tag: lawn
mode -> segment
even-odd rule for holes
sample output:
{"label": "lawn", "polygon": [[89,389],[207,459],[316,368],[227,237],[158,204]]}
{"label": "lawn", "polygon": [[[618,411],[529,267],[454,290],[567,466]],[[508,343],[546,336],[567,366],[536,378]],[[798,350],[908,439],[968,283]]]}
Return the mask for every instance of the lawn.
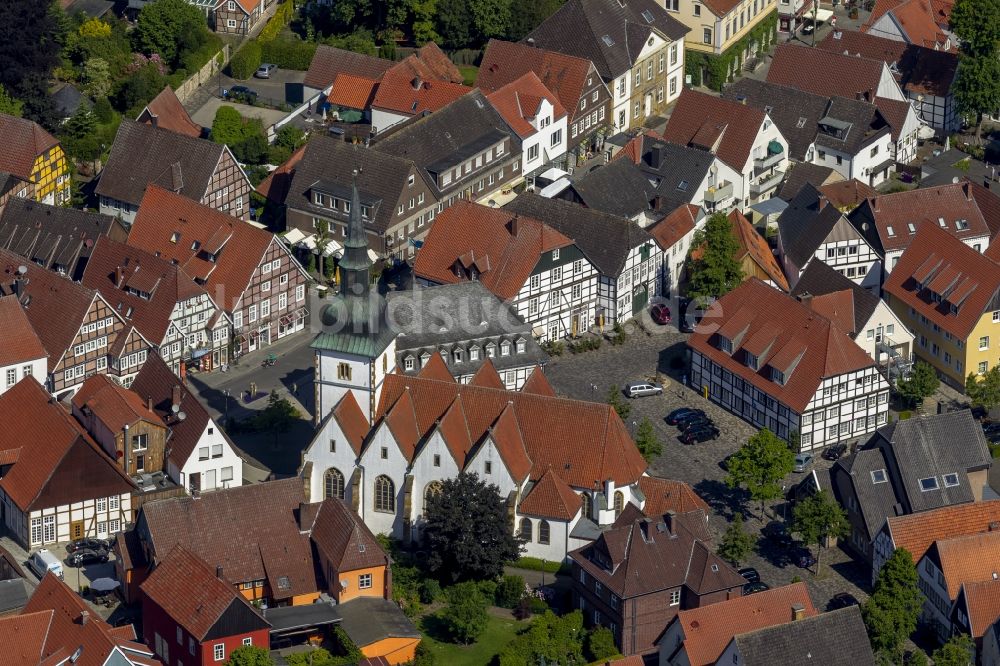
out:
{"label": "lawn", "polygon": [[464,84],[470,86],[475,85],[478,73],[478,67],[473,65],[458,65],[458,68],[464,79]]}
{"label": "lawn", "polygon": [[511,619],[503,618],[490,614],[487,628],[483,634],[474,644],[467,646],[459,645],[439,640],[443,633],[435,615],[425,616],[420,623],[425,642],[435,656],[436,663],[451,666],[485,666],[491,663],[495,655],[512,640],[518,629],[528,624]]}

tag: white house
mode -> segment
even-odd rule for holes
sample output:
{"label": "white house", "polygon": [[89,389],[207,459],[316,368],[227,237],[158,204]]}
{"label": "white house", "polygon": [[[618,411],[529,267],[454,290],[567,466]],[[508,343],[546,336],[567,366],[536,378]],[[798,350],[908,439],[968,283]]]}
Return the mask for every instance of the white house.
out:
{"label": "white house", "polygon": [[568,113],[559,100],[541,81],[532,70],[519,77],[486,97],[508,125],[522,139],[522,171],[529,183],[534,184],[534,175],[538,174],[548,165],[566,154],[568,143]]}
{"label": "white house", "polygon": [[0,396],[0,411],[4,416],[0,421],[0,499],[4,524],[21,547],[29,549],[88,536],[107,538],[119,532],[131,518],[131,494],[135,487],[130,480],[98,446],[68,412],[54,401],[42,385],[33,379],[25,378]]}
{"label": "white house", "polygon": [[662,283],[660,289],[660,295],[666,298],[676,297],[680,295],[678,291],[689,252],[692,246],[695,233],[704,226],[707,217],[704,209],[692,204],[686,204],[679,207],[648,229],[664,252],[661,271]]}
{"label": "white house", "polygon": [[889,387],[873,360],[831,321],[804,304],[752,278],[714,303],[706,317],[712,326],[700,326],[687,342],[691,352],[690,385],[724,408],[761,428],[766,427],[786,440],[798,433],[802,451],[817,450],[838,442],[863,437],[887,422]]}
{"label": "white house", "polygon": [[[463,472],[473,472],[496,486],[507,501],[516,529],[526,538],[525,555],[562,562],[567,552],[593,539],[601,525],[609,525],[627,501],[642,506],[644,498],[638,484],[646,466],[620,420],[606,405],[556,398],[539,370],[519,392],[509,391],[477,378],[467,384],[446,381],[447,370],[436,354],[417,376],[394,374],[385,379],[374,423],[370,424],[352,393],[346,395],[320,425],[304,456],[301,472],[312,500],[338,496],[350,502],[371,530],[412,542],[420,538],[427,496],[439,490],[441,482]],[[577,448],[585,440],[597,466],[578,464]]]}
{"label": "white house", "polygon": [[46,380],[48,359],[46,351],[31,325],[16,296],[0,297],[0,319],[4,322],[8,344],[4,344],[0,350],[0,378],[3,382],[0,386],[0,395],[26,377],[32,377],[43,386]]}

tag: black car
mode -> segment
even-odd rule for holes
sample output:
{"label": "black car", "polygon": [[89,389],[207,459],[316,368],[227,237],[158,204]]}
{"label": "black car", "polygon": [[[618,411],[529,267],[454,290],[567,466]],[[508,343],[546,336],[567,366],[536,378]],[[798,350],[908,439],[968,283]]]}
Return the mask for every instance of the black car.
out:
{"label": "black car", "polygon": [[68,563],[72,566],[79,567],[90,564],[107,562],[109,557],[108,551],[103,549],[95,550],[88,548],[81,548],[76,551],[67,558]]}
{"label": "black car", "polygon": [[70,542],[66,547],[67,553],[71,554],[81,549],[102,550],[109,550],[109,545],[107,541],[102,539],[91,537],[87,537]]}
{"label": "black car", "polygon": [[838,443],[827,448],[823,453],[822,457],[827,460],[836,461],[846,453],[847,447],[847,443]]}
{"label": "black car", "polygon": [[676,425],[680,419],[692,414],[697,414],[704,415],[704,411],[693,408],[682,407],[674,410],[666,416],[666,422],[670,425]]}
{"label": "black car", "polygon": [[686,420],[678,424],[678,428],[682,433],[690,430],[707,427],[715,427],[714,423],[707,417],[699,417]]}
{"label": "black car", "polygon": [[245,86],[237,85],[223,91],[223,97],[234,101],[254,105],[258,96],[257,92]]}
{"label": "black car", "polygon": [[853,606],[859,606],[860,602],[852,595],[848,593],[837,593],[830,601],[827,606],[827,610],[835,610]]}
{"label": "black car", "polygon": [[780,547],[790,547],[793,542],[792,538],[784,524],[778,521],[772,521],[763,528],[762,532],[767,539]]}
{"label": "black car", "polygon": [[771,588],[765,583],[761,582],[748,582],[743,587],[743,596],[744,596],[769,590]]}
{"label": "black car", "polygon": [[738,569],[739,574],[750,583],[755,583],[760,582],[760,576],[758,571],[755,568],[749,567]]}
{"label": "black car", "polygon": [[706,414],[700,410],[695,410],[678,418],[677,418],[675,423],[673,424],[682,429],[685,427],[685,424],[691,421],[709,420]]}
{"label": "black car", "polygon": [[797,559],[796,563],[799,568],[808,569],[817,563],[817,561],[810,551],[802,551]]}
{"label": "black car", "polygon": [[686,444],[692,444],[717,439],[720,433],[717,427],[711,426],[691,429],[685,432],[680,436],[680,440]]}

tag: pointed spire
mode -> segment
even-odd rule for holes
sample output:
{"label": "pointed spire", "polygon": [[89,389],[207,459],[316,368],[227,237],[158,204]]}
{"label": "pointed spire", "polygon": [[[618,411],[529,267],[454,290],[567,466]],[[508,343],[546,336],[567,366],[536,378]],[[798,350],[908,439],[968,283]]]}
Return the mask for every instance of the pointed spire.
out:
{"label": "pointed spire", "polygon": [[372,262],[368,254],[368,242],[363,220],[357,182],[359,170],[355,169],[353,173],[351,203],[347,235],[344,245],[344,253],[339,265],[344,278],[344,293],[356,295],[362,295],[368,292]]}

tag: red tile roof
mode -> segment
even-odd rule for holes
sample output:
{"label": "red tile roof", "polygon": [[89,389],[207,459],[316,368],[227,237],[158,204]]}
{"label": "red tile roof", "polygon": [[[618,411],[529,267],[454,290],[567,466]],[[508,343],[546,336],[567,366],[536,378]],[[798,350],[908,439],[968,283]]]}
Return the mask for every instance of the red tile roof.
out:
{"label": "red tile roof", "polygon": [[118,432],[127,425],[131,426],[141,419],[159,425],[163,425],[162,419],[147,407],[147,403],[135,393],[111,380],[107,375],[97,374],[86,379],[72,399],[73,406],[78,409],[88,409],[113,432]]}
{"label": "red tile roof", "polygon": [[502,209],[496,209],[460,200],[439,215],[427,236],[414,265],[415,275],[434,282],[448,284],[462,281],[453,270],[458,261],[465,266],[478,265],[481,284],[505,301],[516,295],[525,284],[542,253],[571,245],[574,241],[536,219],[514,215]]}
{"label": "red tile roof", "polygon": [[733,232],[741,249],[739,260],[749,256],[753,262],[757,264],[779,288],[786,292],[790,291],[789,286],[786,278],[777,260],[766,241],[739,210],[734,210],[727,215],[732,225]]}
{"label": "red tile roof", "polygon": [[862,27],[862,32],[868,32],[878,20],[887,14],[891,15],[903,32],[908,42],[924,47],[942,49],[948,44],[949,50],[956,51],[958,46],[942,31],[947,27],[951,3],[938,3],[936,7],[928,0],[878,0],[867,22]]}
{"label": "red tile roof", "polygon": [[418,49],[416,56],[424,71],[437,80],[455,83],[461,83],[465,80],[462,72],[450,59],[447,54],[443,51],[433,42],[429,42]]}
{"label": "red tile roof", "polygon": [[[936,223],[926,223],[920,228],[887,279],[883,290],[901,303],[913,308],[949,333],[964,341],[972,332],[1000,287],[1000,266],[987,255],[980,254],[950,233],[939,228]],[[932,289],[943,297],[936,303],[930,293]],[[918,292],[918,283],[925,287]],[[957,307],[954,313],[951,308],[952,303]]]}
{"label": "red tile roof", "polygon": [[684,88],[669,119],[663,134],[666,140],[677,144],[711,150],[715,146],[715,153],[720,159],[741,174],[750,156],[753,144],[761,130],[765,115],[763,111],[752,106]]}
{"label": "red tile roof", "polygon": [[988,228],[993,239],[1000,233],[1000,198],[996,191],[979,183],[968,180],[972,194]]}
{"label": "red tile roof", "polygon": [[[200,642],[206,639],[209,633],[233,604],[244,605],[251,616],[255,616],[261,625],[268,626],[266,621],[252,605],[240,594],[232,583],[218,578],[214,568],[182,545],[175,545],[140,586],[146,598],[158,606],[174,621]],[[226,627],[233,633],[241,633],[244,628]]]}
{"label": "red tile roof", "polygon": [[670,512],[680,514],[698,510],[702,510],[708,515],[711,511],[709,506],[686,482],[671,480],[648,476],[642,476],[639,480],[639,487],[646,499],[643,509],[643,513],[650,517],[658,517]]}
{"label": "red tile roof", "polygon": [[0,654],[4,654],[4,661],[9,666],[37,666],[43,661],[45,644],[53,619],[54,610],[42,610],[36,612],[0,617]]}
{"label": "red tile roof", "polygon": [[378,83],[377,79],[356,76],[345,73],[337,74],[330,91],[327,95],[327,101],[334,105],[359,110],[366,110],[371,106]]}
{"label": "red tile roof", "polygon": [[549,91],[533,71],[529,71],[513,81],[501,87],[486,97],[489,101],[512,129],[522,138],[526,138],[538,132],[532,124],[540,112],[542,99],[546,100],[553,106],[552,121],[556,121],[566,116],[566,110],[555,95]]}
{"label": "red tile roof", "polygon": [[434,353],[429,356],[427,361],[418,372],[418,376],[430,379],[435,379],[443,381],[455,381],[452,375],[440,354]]}
{"label": "red tile roof", "polygon": [[679,612],[674,622],[680,623],[684,637],[683,646],[690,666],[708,666],[717,662],[732,638],[736,635],[793,621],[792,605],[802,605],[806,618],[819,615],[811,600],[805,583],[798,582],[751,595],[745,596]]}
{"label": "red tile roof", "polygon": [[4,343],[0,348],[0,366],[6,366],[18,364],[48,357],[45,349],[16,297],[12,296],[0,297],[0,321],[4,321]]}
{"label": "red tile roof", "polygon": [[987,581],[967,582],[963,583],[963,590],[972,638],[979,639],[1000,617],[1000,580],[991,579]]}
{"label": "red tile roof", "polygon": [[631,139],[612,157],[612,161],[621,158],[627,158],[634,164],[640,164],[642,161],[642,156],[644,151],[645,141],[648,138],[654,141],[664,141],[663,137],[652,130],[644,129],[641,132]]}
{"label": "red tile roof", "polygon": [[713,14],[721,18],[727,16],[727,14],[740,4],[740,0],[708,0],[707,2],[703,2]]}
{"label": "red tile roof", "polygon": [[519,390],[522,392],[555,397],[556,392],[547,379],[541,367],[536,365],[529,376]]}
{"label": "red tile roof", "polygon": [[463,84],[434,79],[435,73],[421,62],[416,56],[411,56],[395,65],[382,76],[372,103],[373,108],[388,110],[404,115],[415,116],[427,111],[432,112],[439,110],[472,90]]}
{"label": "red tile roof", "polygon": [[[552,467],[568,485],[579,488],[600,487],[608,478],[620,485],[635,483],[647,466],[618,416],[608,405],[441,381],[405,375],[392,374],[386,377],[375,420],[385,419],[398,440],[404,453],[411,460],[417,441],[428,435],[460,396],[469,441],[476,445],[492,430],[499,448],[506,451],[504,460],[516,478],[527,465],[532,479],[538,479]],[[577,454],[581,449],[590,452],[583,459]]]}
{"label": "red tile roof", "polygon": [[469,383],[473,385],[480,386],[488,388],[505,389],[505,385],[495,368],[491,359],[487,358],[483,364],[474,374]]}
{"label": "red tile roof", "polygon": [[195,138],[202,137],[202,128],[193,121],[177,97],[172,88],[168,85],[154,98],[146,106],[137,119],[138,122],[144,122],[151,125]]}
{"label": "red tile roof", "polygon": [[868,185],[856,179],[846,179],[818,186],[818,190],[825,196],[830,203],[840,210],[845,211],[852,210],[868,198],[877,196],[877,191]]}
{"label": "red tile roof", "polygon": [[983,501],[958,505],[902,516],[887,516],[887,529],[896,549],[905,549],[910,553],[915,564],[922,558],[934,541],[965,535],[989,531],[993,523],[1000,523],[1000,500],[987,500]]}
{"label": "red tile roof", "polygon": [[683,204],[672,211],[648,229],[661,248],[666,251],[694,229],[698,220],[700,208],[692,204]]}
{"label": "red tile roof", "polygon": [[[243,295],[273,239],[273,235],[224,213],[154,185],[150,185],[146,190],[129,235],[128,244],[176,263],[193,278],[203,277],[205,289],[217,304],[228,312],[233,310]],[[201,258],[201,251],[217,252],[216,262],[211,263]],[[192,249],[193,241],[198,241],[200,249]],[[171,240],[175,233],[179,239],[175,242]]]}
{"label": "red tile roof", "polygon": [[365,78],[378,79],[393,65],[391,61],[320,44],[317,48],[304,79],[304,85],[314,88],[323,89],[334,82],[338,74],[345,73]]}
{"label": "red tile roof", "polygon": [[[481,62],[476,84],[485,93],[494,92],[530,71],[535,73],[545,87],[553,93],[563,107],[575,114],[581,97],[587,89],[587,81],[592,65],[589,60],[542,49],[523,44],[491,39],[487,46]],[[591,76],[598,76],[595,70]]]}
{"label": "red tile roof", "polygon": [[[0,396],[0,412],[5,416],[0,423],[0,451],[19,451],[16,462],[0,481],[0,487],[22,511],[39,507],[35,503],[53,506],[96,497],[128,492],[134,487],[126,475],[106,456],[86,433],[80,424],[33,379],[24,379]],[[50,482],[57,470],[65,472],[59,477],[64,485],[56,489],[49,489]],[[70,501],[50,503],[54,490],[63,498],[70,497]],[[66,474],[76,475],[70,484]]]}
{"label": "red tile roof", "polygon": [[826,97],[835,96],[856,99],[860,93],[867,101],[873,101],[876,97],[885,63],[881,60],[877,60],[790,44],[781,44],[775,50],[767,77],[768,82],[787,86]]}
{"label": "red tile roof", "polygon": [[289,159],[269,174],[256,188],[256,192],[275,203],[284,204],[289,192],[295,169],[304,156],[308,144],[305,144],[292,153]]}
{"label": "red tile roof", "polygon": [[[75,654],[78,648],[83,647],[74,666],[104,666],[113,650],[117,648],[123,650],[129,658],[139,663],[150,663],[159,664],[147,647],[117,637],[112,627],[99,616],[87,603],[54,574],[49,573],[41,581],[23,610],[21,616],[50,614],[51,619],[45,639],[42,658],[49,661],[39,661],[34,663],[67,663],[71,655]],[[36,630],[41,620],[32,620]]]}
{"label": "red tile roof", "polygon": [[944,576],[949,600],[956,599],[962,583],[990,581],[998,571],[997,563],[1000,558],[1000,530],[936,540],[926,554],[937,563]]}
{"label": "red tile roof", "polygon": [[334,408],[332,414],[341,428],[350,445],[356,454],[360,455],[363,441],[369,429],[366,415],[361,409],[352,391],[347,391]]}
{"label": "red tile roof", "polygon": [[[872,366],[874,362],[846,333],[805,305],[755,278],[751,278],[712,305],[688,342],[689,346],[739,377],[798,412],[804,410],[824,378],[859,370]],[[767,347],[767,354],[758,354],[759,371],[748,367],[739,351],[752,344],[757,352]],[[733,342],[733,355],[718,349],[718,338],[723,335]],[[772,366],[785,374],[785,384],[779,384],[771,379]]]}
{"label": "red tile roof", "polygon": [[830,320],[842,330],[852,335],[858,332],[855,329],[854,295],[851,289],[844,290],[820,295],[813,296],[808,303],[813,310]]}
{"label": "red tile roof", "polygon": [[59,144],[58,140],[36,123],[32,121],[0,113],[0,134],[5,149],[0,152],[0,172],[6,172],[26,181],[31,181],[32,168],[37,157]]}
{"label": "red tile roof", "polygon": [[337,573],[366,568],[389,567],[389,559],[374,535],[357,514],[342,499],[328,498],[320,502],[316,516],[310,528],[310,533],[319,551],[332,565]]}
{"label": "red tile roof", "polygon": [[566,482],[562,480],[556,472],[549,468],[534,485],[518,506],[518,513],[526,515],[569,521],[576,516],[582,505],[582,497],[572,490]]}

